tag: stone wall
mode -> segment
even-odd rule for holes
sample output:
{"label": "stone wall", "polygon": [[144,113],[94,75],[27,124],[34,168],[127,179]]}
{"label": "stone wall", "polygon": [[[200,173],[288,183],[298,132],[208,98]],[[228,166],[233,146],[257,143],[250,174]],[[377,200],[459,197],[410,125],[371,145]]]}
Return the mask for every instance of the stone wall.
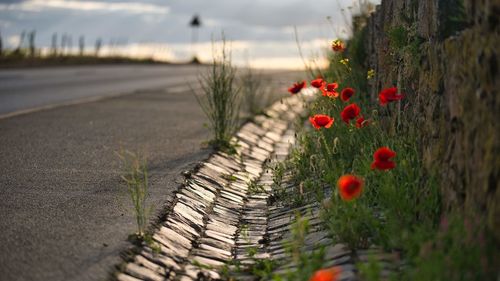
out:
{"label": "stone wall", "polygon": [[[421,151],[427,171],[437,171],[441,182],[444,206],[447,210],[457,209],[484,219],[499,241],[500,239],[500,193],[498,189],[500,177],[500,135],[499,62],[500,39],[499,34],[500,0],[465,0],[461,9],[460,0],[382,0],[368,21],[365,48],[369,58],[366,67],[374,69],[377,74],[371,85],[371,98],[376,99],[381,88],[396,85],[406,94],[405,109],[411,111],[411,125],[418,129],[421,139]],[[405,46],[393,47],[391,32],[398,28],[404,31]]]}

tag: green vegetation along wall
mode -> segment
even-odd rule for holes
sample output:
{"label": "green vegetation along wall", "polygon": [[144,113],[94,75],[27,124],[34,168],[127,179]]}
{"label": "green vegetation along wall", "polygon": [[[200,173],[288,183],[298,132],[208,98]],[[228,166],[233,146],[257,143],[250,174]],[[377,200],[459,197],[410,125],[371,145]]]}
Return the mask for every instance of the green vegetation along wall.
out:
{"label": "green vegetation along wall", "polygon": [[440,179],[445,210],[455,209],[484,221],[500,242],[500,193],[499,189],[500,145],[499,64],[500,39],[499,34],[500,0],[383,0],[373,13],[362,31],[366,57],[366,69],[374,69],[377,77],[370,82],[371,98],[376,99],[381,88],[397,85],[406,95],[408,102],[404,110],[410,110],[412,118],[409,124],[418,128],[421,138],[420,147],[426,169],[431,173],[437,173]]}

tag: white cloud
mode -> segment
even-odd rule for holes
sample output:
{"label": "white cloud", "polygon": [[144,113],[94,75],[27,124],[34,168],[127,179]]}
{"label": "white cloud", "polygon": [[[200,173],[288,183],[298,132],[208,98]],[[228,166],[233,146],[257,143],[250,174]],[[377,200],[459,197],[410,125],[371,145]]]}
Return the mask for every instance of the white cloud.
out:
{"label": "white cloud", "polygon": [[299,57],[295,56],[285,57],[263,58],[259,58],[253,59],[250,63],[250,67],[258,69],[282,69],[301,70],[305,68],[305,63],[319,68],[324,68],[328,66],[328,60],[324,58],[317,59],[313,60],[308,58],[305,62]]}
{"label": "white cloud", "polygon": [[138,2],[110,2],[88,1],[62,0],[29,0],[24,2],[11,4],[0,4],[0,11],[4,10],[11,11],[19,10],[20,11],[41,11],[49,9],[63,9],[83,11],[93,11],[116,12],[122,12],[138,14],[144,13],[155,14],[165,14],[169,13],[169,8],[170,7]]}
{"label": "white cloud", "polygon": [[9,36],[7,39],[7,43],[11,45],[12,46],[18,46],[20,42],[20,36],[16,35],[12,35],[14,36]]}

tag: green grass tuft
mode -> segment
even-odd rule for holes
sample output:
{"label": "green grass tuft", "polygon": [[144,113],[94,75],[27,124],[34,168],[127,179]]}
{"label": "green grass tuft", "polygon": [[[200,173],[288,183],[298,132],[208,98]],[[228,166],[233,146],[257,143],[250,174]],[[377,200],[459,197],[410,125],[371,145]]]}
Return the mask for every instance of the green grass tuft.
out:
{"label": "green grass tuft", "polygon": [[195,95],[199,104],[207,117],[209,126],[213,134],[213,139],[208,142],[216,149],[222,150],[231,153],[235,153],[234,148],[230,141],[239,124],[239,93],[240,89],[236,88],[235,83],[236,68],[232,67],[230,55],[223,36],[222,47],[219,55],[213,46],[213,63],[208,73],[201,77],[200,81],[203,91],[203,95]]}

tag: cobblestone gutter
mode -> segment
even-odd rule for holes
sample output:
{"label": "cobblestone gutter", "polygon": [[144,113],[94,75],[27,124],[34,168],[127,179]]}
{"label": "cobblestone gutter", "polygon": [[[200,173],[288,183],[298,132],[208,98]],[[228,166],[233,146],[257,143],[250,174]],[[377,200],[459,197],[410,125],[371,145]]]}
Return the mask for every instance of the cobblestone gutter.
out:
{"label": "cobblestone gutter", "polygon": [[301,96],[293,96],[271,106],[266,112],[266,116],[257,116],[254,122],[249,122],[242,127],[233,139],[237,144],[237,155],[228,155],[218,151],[202,164],[197,172],[189,176],[178,192],[171,212],[167,215],[165,220],[153,234],[153,240],[160,245],[160,253],[155,253],[149,246],[144,245],[128,260],[114,276],[119,281],[144,280],[194,280],[203,276],[215,279],[221,278],[216,269],[234,258],[233,252],[239,247],[237,234],[244,220],[267,222],[265,217],[255,215],[252,220],[249,210],[255,200],[259,201],[259,196],[249,196],[248,184],[253,180],[257,180],[263,172],[265,163],[274,154],[282,158],[286,157],[294,140],[294,132],[291,125],[305,110]]}
{"label": "cobblestone gutter", "polygon": [[[282,265],[276,269],[277,274],[295,267],[283,245],[291,238],[291,226],[298,214],[309,220],[310,230],[305,240],[304,251],[312,251],[320,245],[326,246],[325,257],[329,262],[324,266],[341,265],[343,270],[341,280],[356,280],[355,262],[352,253],[343,245],[334,243],[323,228],[319,215],[319,203],[307,203],[303,206],[291,208],[278,202],[270,204],[270,197],[273,181],[273,174],[265,166],[270,162],[281,162],[287,158],[295,141],[295,132],[292,124],[305,110],[303,96],[311,96],[311,92],[303,91],[300,96],[293,96],[276,103],[266,111],[266,116],[257,116],[254,121],[244,125],[233,139],[237,144],[237,155],[229,155],[219,152],[215,153],[207,160],[201,164],[198,171],[188,176],[183,186],[179,189],[171,211],[153,234],[153,239],[160,247],[160,252],[156,253],[146,244],[136,249],[114,275],[115,280],[122,281],[153,280],[210,280],[225,279],[221,274],[222,268],[231,269],[228,263],[238,263],[243,267],[252,265],[256,259],[271,259]],[[256,277],[242,270],[229,273],[234,280],[256,280]],[[254,192],[249,189],[249,182],[253,182],[267,192]],[[285,189],[289,192],[296,190],[285,178],[283,182]],[[366,260],[370,251],[361,254],[359,260]],[[249,249],[254,249],[258,252],[253,257],[249,255]]]}

